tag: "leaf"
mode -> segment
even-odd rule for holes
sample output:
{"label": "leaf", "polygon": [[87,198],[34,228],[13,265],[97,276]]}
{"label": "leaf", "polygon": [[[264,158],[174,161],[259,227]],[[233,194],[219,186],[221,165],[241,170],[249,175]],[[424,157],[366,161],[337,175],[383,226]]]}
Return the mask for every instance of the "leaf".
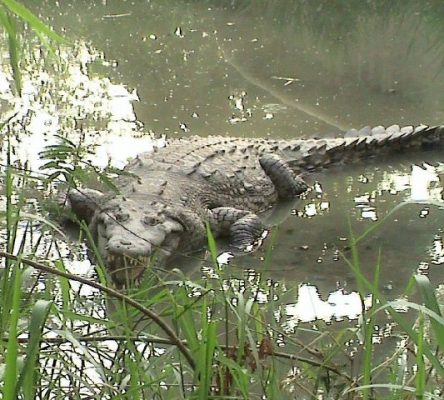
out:
{"label": "leaf", "polygon": [[20,96],[22,91],[22,81],[21,74],[19,66],[20,56],[20,48],[19,43],[17,39],[17,35],[14,21],[5,13],[0,8],[0,20],[6,31],[8,35],[8,47],[10,59],[10,63],[16,88]]}
{"label": "leaf", "polygon": [[68,43],[65,39],[53,31],[45,24],[30,11],[26,7],[19,3],[14,0],[2,0],[3,4],[13,13],[31,26],[31,28],[37,32],[45,35],[49,38],[57,42],[62,43]]}
{"label": "leaf", "polygon": [[36,384],[35,386],[36,365],[38,357],[39,346],[44,325],[48,315],[52,302],[45,300],[38,300],[33,307],[29,325],[29,329],[30,339],[27,348],[27,353],[26,358],[22,372],[16,387],[16,397],[18,398],[20,387],[23,386],[24,398],[31,400],[35,398],[35,392]]}
{"label": "leaf", "polygon": [[1,398],[4,400],[15,400],[16,398],[15,391],[17,379],[18,345],[17,337],[18,331],[18,322],[20,313],[21,285],[21,279],[22,271],[16,267],[15,272],[14,281],[12,290],[13,296],[10,313],[8,338],[7,351],[5,357],[5,369],[3,381],[3,395]]}
{"label": "leaf", "polygon": [[114,183],[112,178],[108,177],[105,173],[99,173],[98,176],[99,180],[109,189],[117,193],[119,192],[119,190],[115,183]]}
{"label": "leaf", "polygon": [[217,246],[216,242],[212,233],[210,223],[207,222],[206,227],[207,238],[208,242],[208,246],[211,256],[212,262],[214,267],[218,267],[217,257],[218,253]]}
{"label": "leaf", "polygon": [[[425,305],[428,309],[434,312],[437,316],[443,317],[441,313],[439,305],[435,295],[435,292],[428,277],[421,275],[415,275],[414,277]],[[441,350],[444,350],[444,319],[440,321],[435,318],[431,318],[431,325],[436,337]]]}

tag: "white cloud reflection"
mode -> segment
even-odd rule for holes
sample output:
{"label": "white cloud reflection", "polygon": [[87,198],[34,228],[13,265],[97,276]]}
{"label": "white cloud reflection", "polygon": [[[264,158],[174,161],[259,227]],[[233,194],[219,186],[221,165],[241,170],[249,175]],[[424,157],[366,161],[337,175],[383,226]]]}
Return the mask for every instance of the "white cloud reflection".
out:
{"label": "white cloud reflection", "polygon": [[401,173],[385,172],[382,179],[378,184],[378,190],[385,191],[395,194],[401,192],[410,190],[407,200],[422,202],[442,201],[442,187],[436,184],[440,182],[438,174],[438,168],[425,163],[420,166],[412,165],[410,174]]}
{"label": "white cloud reflection", "polygon": [[[287,318],[284,326],[286,330],[291,331],[301,322],[311,322],[317,320],[323,320],[327,322],[339,321],[345,318],[354,319],[358,318],[362,313],[362,304],[360,296],[357,292],[346,293],[343,289],[330,293],[326,301],[322,300],[317,287],[309,284],[301,284],[298,290],[297,302],[293,304],[287,304],[285,308],[285,313]],[[371,298],[368,297],[363,300],[367,308],[370,304]]]}
{"label": "white cloud reflection", "polygon": [[29,166],[34,170],[43,164],[38,155],[45,145],[58,143],[54,135],[66,136],[75,142],[80,140],[82,134],[85,146],[96,146],[92,160],[98,167],[105,167],[109,162],[116,167],[123,167],[129,159],[144,151],[152,151],[154,146],[163,146],[164,140],[153,140],[153,134],[143,132],[133,109],[133,102],[139,100],[136,90],[130,92],[125,85],[113,83],[109,77],[89,73],[91,64],[98,63],[105,66],[109,65],[102,54],[84,42],[80,41],[75,44],[74,49],[60,49],[61,62],[68,67],[47,74],[42,63],[32,63],[22,71],[23,84],[22,97],[15,96],[12,89],[12,77],[5,71],[0,71],[0,101],[7,104],[2,117],[16,113],[11,125],[18,135],[10,135],[15,152],[15,157],[23,163],[27,161]]}

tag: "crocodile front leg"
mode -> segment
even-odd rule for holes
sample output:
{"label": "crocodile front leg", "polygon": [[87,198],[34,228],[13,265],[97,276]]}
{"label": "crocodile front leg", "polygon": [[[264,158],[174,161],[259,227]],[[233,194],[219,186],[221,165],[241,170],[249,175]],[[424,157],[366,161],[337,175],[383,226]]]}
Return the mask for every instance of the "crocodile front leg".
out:
{"label": "crocodile front leg", "polygon": [[209,210],[209,221],[213,234],[220,236],[229,236],[230,240],[230,246],[234,252],[241,252],[243,253],[253,251],[255,246],[254,246],[262,236],[265,230],[265,227],[257,215],[248,211],[238,209],[230,207],[220,207]]}
{"label": "crocodile front leg", "polygon": [[278,194],[281,199],[291,199],[303,193],[308,189],[308,185],[301,177],[296,175],[293,171],[278,155],[270,154],[266,154],[260,158],[259,162],[264,171],[271,180]]}

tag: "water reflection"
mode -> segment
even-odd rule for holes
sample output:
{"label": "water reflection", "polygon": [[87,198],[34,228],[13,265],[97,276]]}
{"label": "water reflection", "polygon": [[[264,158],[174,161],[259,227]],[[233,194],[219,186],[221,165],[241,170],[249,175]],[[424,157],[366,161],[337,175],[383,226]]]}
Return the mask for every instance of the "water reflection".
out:
{"label": "water reflection", "polygon": [[443,200],[442,193],[443,188],[440,185],[440,180],[439,175],[443,170],[442,166],[435,167],[424,163],[420,165],[412,165],[410,174],[399,174],[388,173],[384,174],[382,181],[378,183],[378,191],[387,191],[392,194],[395,194],[406,191],[409,193],[407,199],[418,202],[439,202]]}
{"label": "water reflection", "polygon": [[341,321],[345,318],[353,320],[358,318],[363,313],[363,306],[367,308],[371,305],[371,296],[364,299],[362,303],[361,298],[357,292],[346,293],[343,289],[339,289],[329,294],[327,300],[322,300],[321,296],[316,286],[304,284],[299,287],[298,291],[297,302],[293,304],[287,304],[285,307],[285,315],[286,319],[283,325],[284,329],[288,332],[292,332],[301,322],[311,322],[317,320],[322,320],[326,322]]}
{"label": "water reflection", "polygon": [[429,252],[431,259],[431,263],[438,265],[440,265],[444,264],[444,245],[442,235],[435,235],[433,242],[429,250]]}
{"label": "water reflection", "polygon": [[[99,63],[104,67],[111,67],[111,63],[105,60],[103,54],[82,41],[77,41],[73,48],[59,48],[60,61],[67,67],[61,71],[55,70],[49,74],[44,68],[28,67],[23,73],[23,91],[21,98],[14,96],[9,77],[5,73],[0,74],[0,100],[8,104],[3,111],[2,116],[15,115],[10,125],[11,129],[10,136],[16,160],[34,169],[38,168],[44,163],[38,155],[47,144],[55,144],[57,135],[66,134],[70,139],[95,149],[90,159],[96,165],[103,167],[111,165],[122,168],[127,162],[128,158],[133,157],[140,153],[140,147],[147,151],[152,150],[154,145],[160,146],[164,144],[162,138],[155,140],[150,132],[143,132],[134,112],[133,104],[138,98],[135,91],[129,92],[125,85],[111,83],[109,78],[95,75],[90,72],[93,63]],[[2,152],[7,149],[3,145]]]}

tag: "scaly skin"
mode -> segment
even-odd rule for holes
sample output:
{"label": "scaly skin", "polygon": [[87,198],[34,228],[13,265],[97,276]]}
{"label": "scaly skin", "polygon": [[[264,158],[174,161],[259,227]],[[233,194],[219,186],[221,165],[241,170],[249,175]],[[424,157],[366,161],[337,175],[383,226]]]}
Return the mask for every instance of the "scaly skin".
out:
{"label": "scaly skin", "polygon": [[333,164],[348,163],[391,151],[400,151],[420,148],[438,143],[444,131],[442,127],[394,127],[387,128],[379,127],[347,132],[343,138],[278,140],[223,137],[193,138],[173,140],[164,148],[158,148],[155,152],[142,154],[128,164],[125,169],[132,176],[122,176],[116,181],[121,194],[113,196],[102,195],[93,191],[71,191],[69,198],[73,211],[88,222],[96,245],[115,282],[121,284],[138,279],[154,258],[163,261],[174,253],[192,251],[206,244],[206,223],[216,236],[229,235],[232,250],[242,252],[251,250],[253,242],[260,237],[264,227],[257,215],[273,206],[280,199],[287,199],[297,197],[307,189],[307,185],[298,175],[303,172],[316,170]]}

